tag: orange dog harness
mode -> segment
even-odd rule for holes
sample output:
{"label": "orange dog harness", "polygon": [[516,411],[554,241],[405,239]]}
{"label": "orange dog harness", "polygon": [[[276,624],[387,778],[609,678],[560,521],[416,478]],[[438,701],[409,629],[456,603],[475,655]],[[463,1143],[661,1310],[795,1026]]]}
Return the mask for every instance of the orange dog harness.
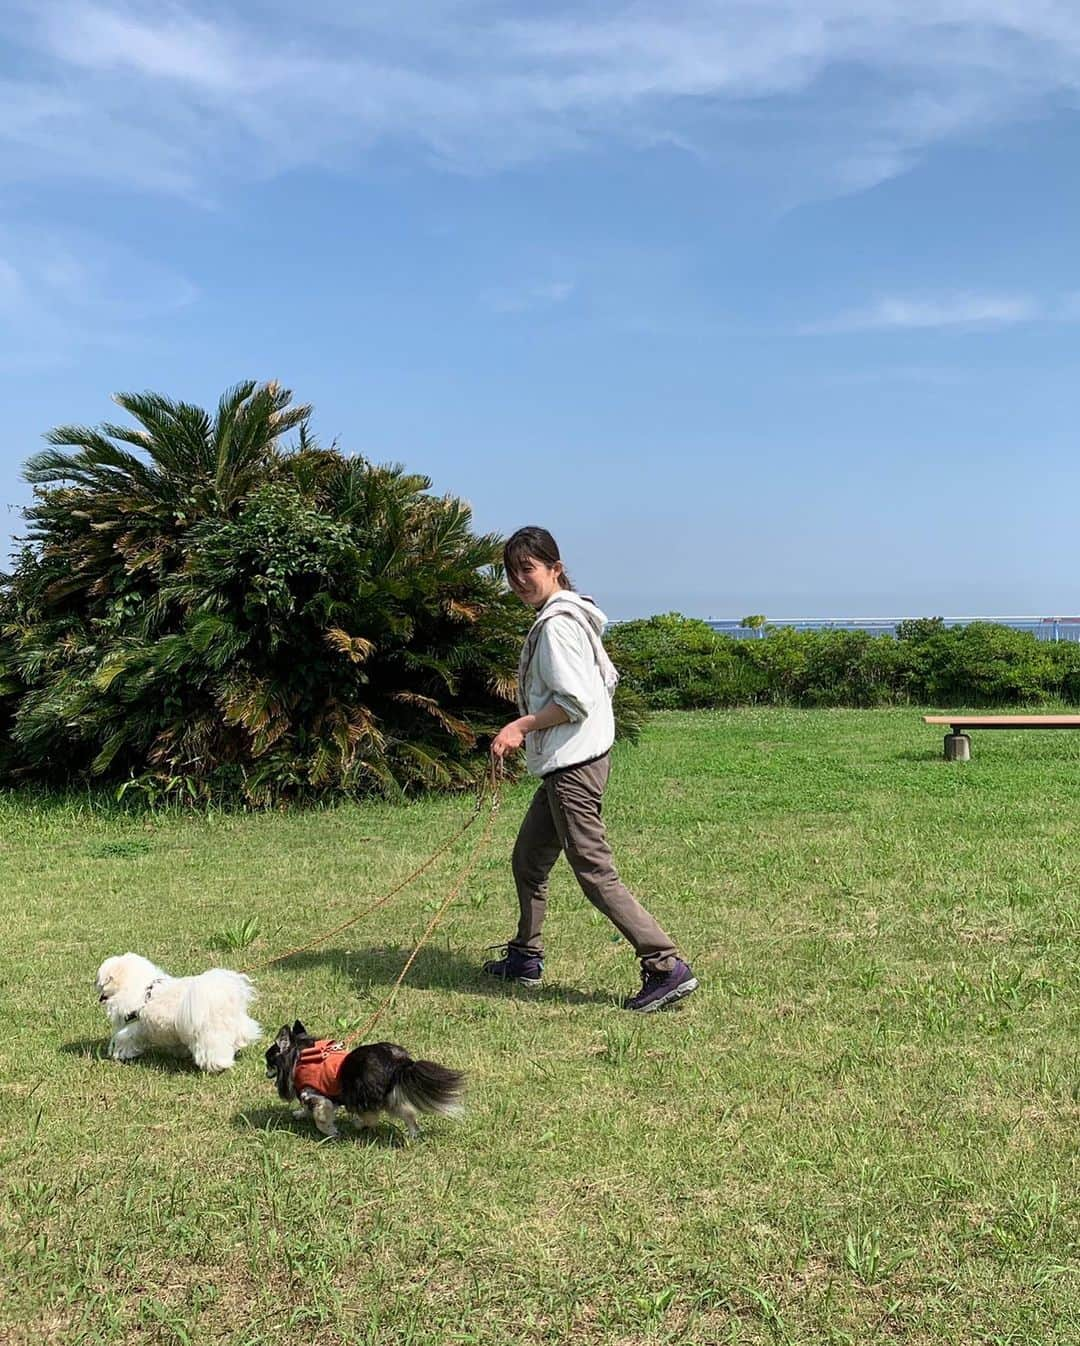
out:
{"label": "orange dog harness", "polygon": [[317,1040],[314,1046],[303,1050],[300,1054],[293,1072],[293,1087],[298,1097],[304,1089],[311,1089],[332,1100],[340,1097],[339,1078],[342,1064],[350,1052],[332,1039]]}

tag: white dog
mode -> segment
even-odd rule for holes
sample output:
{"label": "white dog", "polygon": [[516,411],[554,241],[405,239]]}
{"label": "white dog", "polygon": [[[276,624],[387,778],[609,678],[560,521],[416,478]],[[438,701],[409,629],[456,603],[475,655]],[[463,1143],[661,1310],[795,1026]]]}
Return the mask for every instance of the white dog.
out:
{"label": "white dog", "polygon": [[190,1055],[201,1070],[215,1072],[231,1068],[237,1051],[258,1041],[263,1030],[247,1013],[256,991],[246,975],[216,967],[197,976],[174,978],[142,956],[129,953],[104,960],[97,974],[97,991],[114,1030],[109,1046],[109,1055],[120,1061],[134,1060],[150,1049]]}

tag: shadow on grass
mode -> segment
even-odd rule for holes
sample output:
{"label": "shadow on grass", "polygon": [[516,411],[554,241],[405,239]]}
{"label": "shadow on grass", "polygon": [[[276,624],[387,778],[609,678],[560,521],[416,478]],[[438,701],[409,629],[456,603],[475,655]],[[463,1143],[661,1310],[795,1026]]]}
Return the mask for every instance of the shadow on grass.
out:
{"label": "shadow on grass", "polygon": [[[420,951],[407,976],[407,984],[413,987],[452,990],[499,998],[515,997],[547,1003],[611,1005],[616,1002],[609,993],[585,990],[546,980],[540,988],[530,989],[489,977],[481,971],[480,960],[462,955],[446,948],[430,944]],[[334,948],[299,953],[275,965],[275,969],[294,974],[308,968],[329,967],[351,979],[358,996],[365,998],[372,987],[392,986],[407,961],[411,948],[393,946],[349,950]]]}
{"label": "shadow on grass", "polygon": [[367,1146],[386,1148],[405,1148],[407,1141],[403,1133],[387,1122],[374,1128],[356,1128],[346,1118],[338,1122],[339,1136],[335,1141],[329,1141],[320,1134],[310,1119],[294,1119],[287,1104],[282,1103],[276,1106],[265,1106],[245,1109],[232,1115],[232,1124],[236,1129],[265,1132],[288,1131],[305,1136],[315,1143],[324,1142],[338,1144],[345,1141]]}
{"label": "shadow on grass", "polygon": [[71,1056],[82,1056],[100,1060],[108,1060],[108,1037],[99,1037],[74,1040],[66,1043],[59,1047],[59,1051]]}
{"label": "shadow on grass", "polygon": [[108,1053],[108,1037],[91,1039],[79,1039],[61,1045],[58,1050],[66,1055],[82,1057],[121,1067],[140,1068],[168,1074],[196,1074],[200,1073],[191,1058],[164,1054],[150,1053],[127,1062],[114,1062]]}

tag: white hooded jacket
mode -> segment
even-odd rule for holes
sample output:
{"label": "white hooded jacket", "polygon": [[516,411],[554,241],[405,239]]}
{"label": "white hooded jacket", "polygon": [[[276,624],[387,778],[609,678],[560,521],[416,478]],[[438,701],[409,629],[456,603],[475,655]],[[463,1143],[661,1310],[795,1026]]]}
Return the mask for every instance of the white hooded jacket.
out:
{"label": "white hooded jacket", "polygon": [[588,598],[569,590],[558,590],[538,612],[522,650],[518,673],[518,703],[521,714],[537,714],[554,701],[569,715],[569,722],[526,735],[526,761],[530,775],[539,776],[598,757],[609,750],[614,740],[614,721],[611,700],[619,676],[603,648],[601,637],[607,622],[605,614]]}

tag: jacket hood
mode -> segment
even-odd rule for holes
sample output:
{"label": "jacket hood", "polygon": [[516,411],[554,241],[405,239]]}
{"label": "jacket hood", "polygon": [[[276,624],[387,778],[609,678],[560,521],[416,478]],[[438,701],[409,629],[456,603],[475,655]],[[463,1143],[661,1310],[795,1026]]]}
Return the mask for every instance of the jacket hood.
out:
{"label": "jacket hood", "polygon": [[580,619],[584,619],[594,631],[597,637],[601,637],[607,624],[606,614],[588,597],[571,590],[558,590],[537,613],[536,622],[542,621],[568,607],[573,608]]}

